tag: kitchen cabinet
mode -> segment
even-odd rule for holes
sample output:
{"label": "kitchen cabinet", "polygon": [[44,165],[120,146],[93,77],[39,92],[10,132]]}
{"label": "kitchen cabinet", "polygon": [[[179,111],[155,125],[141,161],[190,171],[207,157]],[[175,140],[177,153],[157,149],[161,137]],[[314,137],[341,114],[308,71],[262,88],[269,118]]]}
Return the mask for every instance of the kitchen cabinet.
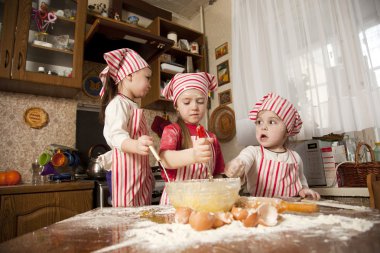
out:
{"label": "kitchen cabinet", "polygon": [[[166,54],[170,55],[171,62],[185,66],[185,73],[186,70],[188,58],[191,59],[193,66],[193,71],[205,71],[205,58],[206,54],[205,49],[205,39],[204,34],[199,32],[159,17],[156,17],[148,28],[155,34],[164,37],[166,37],[169,32],[173,32],[177,34],[178,42],[181,38],[187,40],[189,44],[195,41],[198,45],[199,53],[191,53],[189,50],[181,49],[176,44],[167,51]],[[172,102],[162,97],[161,92],[165,85],[175,74],[174,72],[161,69],[161,64],[165,62],[162,57],[159,59],[154,61],[151,65],[153,74],[151,81],[151,90],[141,101],[141,107],[151,109],[169,111],[174,110]]]}
{"label": "kitchen cabinet", "polygon": [[90,211],[93,207],[93,195],[94,181],[79,181],[77,182],[50,183],[38,185],[25,184],[12,186],[0,187],[0,242],[7,240],[41,228],[83,212]]}
{"label": "kitchen cabinet", "polygon": [[54,16],[38,12],[39,0],[0,0],[0,20],[1,24],[0,57],[0,77],[11,80],[12,81],[1,81],[0,90],[31,93],[42,95],[63,96],[70,94],[74,95],[80,90],[82,81],[83,51],[87,10],[87,1],[67,1],[51,0],[47,11],[56,11],[57,19],[52,23],[45,23],[49,20],[53,20]]}
{"label": "kitchen cabinet", "polygon": [[149,63],[157,59],[159,56],[172,47],[173,41],[166,38],[166,36],[162,37],[154,34],[149,29],[141,27],[121,21],[110,18],[104,17],[94,13],[89,13],[87,17],[87,23],[91,25],[86,34],[85,43],[85,51],[84,56],[85,60],[106,64],[106,63],[103,57],[104,53],[121,48],[131,48],[137,52]]}

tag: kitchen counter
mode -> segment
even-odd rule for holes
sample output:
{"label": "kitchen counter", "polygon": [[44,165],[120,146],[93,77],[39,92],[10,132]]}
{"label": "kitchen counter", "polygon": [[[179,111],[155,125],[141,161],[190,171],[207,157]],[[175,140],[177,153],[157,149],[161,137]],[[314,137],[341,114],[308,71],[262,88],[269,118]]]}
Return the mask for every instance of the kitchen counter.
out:
{"label": "kitchen counter", "polygon": [[369,197],[368,187],[344,187],[340,188],[336,187],[314,187],[310,189],[312,189],[317,192],[322,196],[328,196],[347,197]]}
{"label": "kitchen counter", "polygon": [[224,252],[377,252],[380,248],[380,211],[357,207],[357,210],[348,210],[325,207],[321,208],[320,212],[311,214],[281,214],[278,225],[270,227],[245,228],[237,221],[217,229],[200,232],[194,231],[189,225],[185,225],[173,223],[174,217],[174,208],[167,206],[147,206],[132,208],[100,208],[92,210],[0,244],[0,252],[100,252]]}
{"label": "kitchen counter", "polygon": [[94,189],[94,182],[89,180],[77,180],[79,181],[62,182],[56,183],[58,182],[49,182],[41,184],[21,184],[9,186],[0,186],[0,195],[11,194],[35,193],[44,192],[44,193],[48,192],[63,191],[70,191],[90,189]]}

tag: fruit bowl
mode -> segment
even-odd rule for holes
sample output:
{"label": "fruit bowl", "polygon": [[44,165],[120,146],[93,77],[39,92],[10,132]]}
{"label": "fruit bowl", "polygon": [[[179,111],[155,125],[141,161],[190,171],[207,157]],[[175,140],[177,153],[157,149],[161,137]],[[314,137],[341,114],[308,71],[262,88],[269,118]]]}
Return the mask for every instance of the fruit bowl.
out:
{"label": "fruit bowl", "polygon": [[175,208],[182,207],[188,207],[197,211],[220,212],[230,211],[232,207],[239,197],[240,183],[240,178],[216,178],[211,180],[207,179],[201,179],[171,182],[166,184],[166,190],[168,194],[170,202]]}

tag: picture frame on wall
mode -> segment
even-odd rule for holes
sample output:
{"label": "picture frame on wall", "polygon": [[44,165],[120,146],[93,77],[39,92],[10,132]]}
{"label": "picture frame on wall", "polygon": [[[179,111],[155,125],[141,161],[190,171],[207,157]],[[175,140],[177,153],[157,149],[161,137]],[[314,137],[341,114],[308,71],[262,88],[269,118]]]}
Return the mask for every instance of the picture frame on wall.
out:
{"label": "picture frame on wall", "polygon": [[216,48],[215,51],[215,55],[216,59],[217,59],[227,54],[228,54],[228,42],[226,42]]}
{"label": "picture frame on wall", "polygon": [[221,86],[225,84],[230,82],[230,80],[229,65],[228,60],[225,61],[217,65],[217,71],[218,85]]}
{"label": "picture frame on wall", "polygon": [[232,103],[232,100],[231,89],[228,89],[228,90],[221,92],[218,93],[219,99],[219,105],[226,105]]}

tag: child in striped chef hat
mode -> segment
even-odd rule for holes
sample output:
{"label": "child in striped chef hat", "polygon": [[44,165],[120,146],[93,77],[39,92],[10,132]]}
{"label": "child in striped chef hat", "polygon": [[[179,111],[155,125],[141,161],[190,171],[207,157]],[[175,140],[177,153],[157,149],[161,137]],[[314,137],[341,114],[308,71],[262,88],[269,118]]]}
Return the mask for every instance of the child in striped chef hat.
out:
{"label": "child in striped chef hat", "polygon": [[308,188],[307,182],[303,172],[303,164],[299,155],[294,151],[287,148],[285,144],[290,136],[296,135],[300,130],[302,126],[302,121],[295,107],[287,100],[273,93],[269,93],[257,102],[253,108],[249,113],[249,118],[256,124],[256,138],[261,146],[249,146],[242,150],[238,156],[226,165],[225,172],[228,177],[241,177],[246,190],[253,196],[274,197],[290,197],[294,196],[309,197],[315,199],[321,198],[318,193]]}
{"label": "child in striped chef hat", "polygon": [[[207,107],[208,95],[209,91],[215,90],[217,86],[216,76],[203,72],[191,73],[176,74],[162,92],[165,98],[173,100],[174,106],[178,113],[178,121],[165,127],[162,136],[160,146],[160,155],[164,164],[167,169],[167,173],[170,181],[179,181],[193,179],[203,179],[208,178],[208,171],[212,176],[217,176],[224,172],[224,161],[220,146],[215,135],[213,133],[206,131],[202,133],[203,128],[200,123],[206,113]],[[165,188],[161,198],[160,204],[170,204]],[[162,172],[162,177],[167,181],[166,175]]]}
{"label": "child in striped chef hat", "polygon": [[[103,156],[104,164],[108,164],[111,159],[112,177],[112,207],[140,206],[151,204],[151,200],[153,184],[153,177],[149,162],[149,146],[153,144],[152,137],[148,136],[148,130],[146,121],[143,112],[135,101],[135,99],[144,97],[149,91],[152,72],[148,64],[139,54],[132,50],[127,48],[117,49],[104,54],[104,58],[108,66],[101,72],[100,77],[103,87],[100,93],[101,98],[101,110],[100,117],[104,122],[104,128],[103,132],[105,139],[112,150]],[[107,182],[110,184],[109,177]]]}

